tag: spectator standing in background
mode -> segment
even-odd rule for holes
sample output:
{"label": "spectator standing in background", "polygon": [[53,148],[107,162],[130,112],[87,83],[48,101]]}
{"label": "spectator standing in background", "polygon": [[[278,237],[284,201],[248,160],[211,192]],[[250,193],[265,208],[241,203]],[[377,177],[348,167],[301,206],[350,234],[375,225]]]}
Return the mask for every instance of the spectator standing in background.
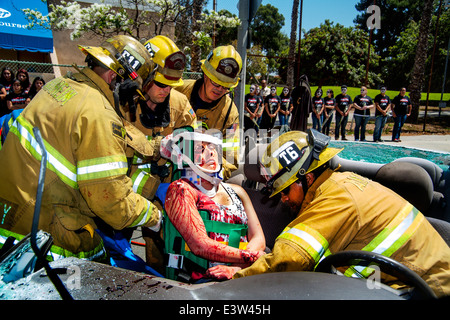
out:
{"label": "spectator standing in background", "polygon": [[293,102],[294,107],[293,111],[292,118],[289,124],[291,130],[295,130],[306,131],[309,117],[312,111],[313,106],[312,103],[311,90],[309,84],[308,79],[306,75],[302,75],[299,79],[299,83],[292,89],[291,95]]}
{"label": "spectator standing in background", "polygon": [[2,72],[0,78],[0,84],[2,84],[4,86],[7,93],[8,94],[10,89],[12,88],[12,83],[14,79],[13,73],[11,69],[8,67],[4,67],[2,70]]}
{"label": "spectator standing in background", "polygon": [[11,69],[8,67],[4,67],[2,70],[0,77],[0,83],[4,88],[6,93],[5,96],[1,95],[0,106],[0,116],[10,113],[10,110],[7,108],[6,97],[12,87],[12,83],[14,79],[13,73]]}
{"label": "spectator standing in background", "polygon": [[271,130],[274,126],[276,119],[278,113],[280,109],[281,100],[279,96],[277,94],[276,87],[272,85],[270,90],[271,94],[265,98],[264,103],[264,110],[262,118],[261,127],[263,129]]}
{"label": "spectator standing in background", "polygon": [[281,126],[289,124],[288,123],[290,114],[292,113],[293,108],[293,104],[289,89],[288,87],[284,87],[281,95],[280,96],[281,101],[280,108],[279,116],[280,124]]}
{"label": "spectator standing in background", "polygon": [[261,95],[264,101],[266,97],[270,95],[270,89],[267,85],[266,79],[265,81],[264,78],[261,82]]}
{"label": "spectator standing in background", "polygon": [[386,87],[380,87],[380,94],[377,95],[374,100],[375,106],[375,127],[373,135],[373,142],[382,142],[381,137],[384,128],[388,117],[388,113],[390,110],[391,100],[386,94]]}
{"label": "spectator standing in background", "polygon": [[13,82],[12,88],[6,98],[6,102],[9,113],[14,110],[18,109],[22,109],[26,107],[28,94],[24,92],[24,90],[22,86],[22,82],[18,79],[15,79]]}
{"label": "spectator standing in background", "polygon": [[367,96],[367,89],[364,85],[361,88],[361,94],[356,96],[354,100],[353,106],[355,110],[354,111],[355,126],[354,133],[355,141],[366,141],[365,136],[366,126],[370,117],[370,109],[374,107],[373,102],[371,97]]}
{"label": "spectator standing in background", "polygon": [[352,103],[352,99],[347,93],[347,86],[342,84],[341,89],[341,94],[337,95],[336,98],[335,111],[336,109],[336,119],[335,136],[335,140],[338,140],[339,136],[339,132],[341,132],[341,139],[346,141],[346,127],[348,120],[348,115],[351,109]]}
{"label": "spectator standing in background", "polygon": [[257,84],[256,86],[256,96],[259,101],[260,108],[259,109],[257,116],[257,123],[259,127],[261,123],[261,121],[262,115],[264,111],[264,100],[261,94],[261,89]]}
{"label": "spectator standing in background", "polygon": [[392,113],[394,120],[394,125],[392,135],[392,141],[397,142],[401,142],[400,138],[401,130],[407,118],[411,114],[412,106],[411,102],[408,96],[406,96],[406,88],[402,87],[399,94],[393,99],[392,104]]}
{"label": "spectator standing in background", "polygon": [[323,99],[325,108],[324,109],[324,119],[325,117],[324,123],[322,129],[322,133],[329,135],[329,131],[332,120],[333,120],[334,110],[336,102],[334,98],[334,94],[333,90],[329,89],[327,91],[327,96]]}
{"label": "spectator standing in background", "polygon": [[322,98],[322,94],[323,92],[321,88],[318,88],[315,93],[314,97],[312,98],[313,108],[312,120],[313,124],[313,129],[315,129],[319,131],[320,132],[322,128],[323,117],[324,107],[324,102]]}
{"label": "spectator standing in background", "polygon": [[259,103],[260,102],[257,96],[256,95],[256,85],[252,84],[249,89],[249,93],[245,95],[244,100],[244,113],[245,117],[244,122],[244,130],[246,130],[252,128],[256,128],[256,123],[257,115],[259,114],[259,110],[261,107]]}

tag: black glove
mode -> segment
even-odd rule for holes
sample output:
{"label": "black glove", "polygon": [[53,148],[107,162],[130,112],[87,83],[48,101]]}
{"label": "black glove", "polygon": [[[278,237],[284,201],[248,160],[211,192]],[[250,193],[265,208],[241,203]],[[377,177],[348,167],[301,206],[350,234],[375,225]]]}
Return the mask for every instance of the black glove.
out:
{"label": "black glove", "polygon": [[128,104],[130,115],[130,121],[135,123],[136,119],[136,107],[134,97],[138,94],[137,91],[139,87],[138,83],[137,83],[133,81],[129,78],[128,78],[122,82],[119,86],[118,93],[119,97],[119,101],[121,105],[125,105],[127,102]]}

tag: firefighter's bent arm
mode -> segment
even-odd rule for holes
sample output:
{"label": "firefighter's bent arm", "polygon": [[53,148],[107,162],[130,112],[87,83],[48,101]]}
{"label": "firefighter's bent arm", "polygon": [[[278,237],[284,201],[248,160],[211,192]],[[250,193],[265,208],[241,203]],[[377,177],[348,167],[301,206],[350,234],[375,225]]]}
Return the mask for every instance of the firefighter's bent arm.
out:
{"label": "firefighter's bent arm", "polygon": [[152,203],[132,190],[132,183],[130,178],[126,176],[127,168],[127,161],[125,153],[126,141],[125,143],[126,132],[113,112],[110,118],[99,117],[88,111],[81,116],[74,134],[74,139],[78,139],[78,148],[75,152],[77,163],[77,178],[80,192],[94,214],[116,229],[122,229],[126,227],[143,226],[159,229],[160,219],[160,212]]}

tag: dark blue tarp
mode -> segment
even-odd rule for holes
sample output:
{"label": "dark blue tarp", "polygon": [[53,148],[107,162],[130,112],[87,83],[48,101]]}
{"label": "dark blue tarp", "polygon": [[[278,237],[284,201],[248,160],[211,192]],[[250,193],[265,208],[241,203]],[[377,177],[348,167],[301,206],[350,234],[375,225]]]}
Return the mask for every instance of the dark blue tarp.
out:
{"label": "dark blue tarp", "polygon": [[36,27],[32,29],[27,28],[29,23],[25,17],[25,14],[20,10],[27,8],[41,12],[44,16],[48,14],[47,3],[40,0],[0,0],[0,48],[36,52],[53,52],[53,39],[51,30],[40,27]]}

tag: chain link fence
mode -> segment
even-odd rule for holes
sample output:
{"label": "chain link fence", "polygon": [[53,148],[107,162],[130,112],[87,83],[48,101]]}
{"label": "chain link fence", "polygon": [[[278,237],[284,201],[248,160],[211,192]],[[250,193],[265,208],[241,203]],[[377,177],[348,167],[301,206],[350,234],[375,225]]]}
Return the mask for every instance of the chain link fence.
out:
{"label": "chain link fence", "polygon": [[[72,68],[72,65],[67,65],[46,63],[32,62],[26,61],[8,60],[4,60],[0,59],[0,70],[6,67],[10,68],[14,75],[16,74],[18,70],[22,68],[28,71],[30,78],[32,82],[34,77],[39,76],[43,77],[47,81],[56,77],[55,74],[54,67],[59,67],[63,76],[68,70]],[[196,80],[202,77],[202,72],[183,72],[183,79],[192,79]],[[77,66],[80,68],[84,68],[86,66]]]}
{"label": "chain link fence", "polygon": [[27,70],[30,73],[53,73],[53,65],[48,63],[29,62],[25,61],[9,60],[0,60],[0,69],[3,70],[3,68],[8,67],[12,70],[14,74],[16,74],[18,70],[22,68]]}

